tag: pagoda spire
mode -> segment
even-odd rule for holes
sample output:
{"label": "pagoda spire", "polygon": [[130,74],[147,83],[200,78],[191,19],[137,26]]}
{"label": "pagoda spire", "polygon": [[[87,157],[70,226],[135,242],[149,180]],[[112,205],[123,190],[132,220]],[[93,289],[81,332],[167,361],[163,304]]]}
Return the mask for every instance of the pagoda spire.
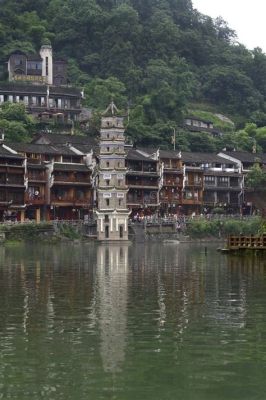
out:
{"label": "pagoda spire", "polygon": [[107,115],[105,114],[111,113],[112,117],[113,116],[117,113],[118,113],[118,109],[115,104],[113,100],[111,102],[103,113],[103,115]]}

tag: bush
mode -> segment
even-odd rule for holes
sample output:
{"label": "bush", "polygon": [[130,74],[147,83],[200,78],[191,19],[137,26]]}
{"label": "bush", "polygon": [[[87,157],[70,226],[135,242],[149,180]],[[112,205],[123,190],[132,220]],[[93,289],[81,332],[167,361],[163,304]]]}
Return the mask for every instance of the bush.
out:
{"label": "bush", "polygon": [[255,235],[259,233],[261,228],[261,219],[258,217],[247,220],[237,220],[231,219],[220,221],[222,220],[207,220],[203,219],[199,220],[191,220],[187,225],[186,232],[189,236],[193,238],[216,237],[225,237],[231,235],[249,235],[253,234]]}

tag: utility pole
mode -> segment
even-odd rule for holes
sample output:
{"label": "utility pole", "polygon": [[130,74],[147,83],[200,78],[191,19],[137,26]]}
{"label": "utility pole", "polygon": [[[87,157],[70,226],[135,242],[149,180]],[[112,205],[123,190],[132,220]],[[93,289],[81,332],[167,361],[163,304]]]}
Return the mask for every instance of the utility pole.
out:
{"label": "utility pole", "polygon": [[173,130],[172,143],[174,146],[174,152],[176,149],[176,130],[174,127]]}

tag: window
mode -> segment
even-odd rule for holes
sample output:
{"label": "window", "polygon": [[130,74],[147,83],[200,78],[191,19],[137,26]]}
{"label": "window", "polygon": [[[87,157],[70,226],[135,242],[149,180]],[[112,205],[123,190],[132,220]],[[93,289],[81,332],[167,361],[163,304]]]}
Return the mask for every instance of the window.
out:
{"label": "window", "polygon": [[205,176],[204,179],[205,183],[208,184],[214,184],[215,182],[215,177],[213,176]]}
{"label": "window", "polygon": [[109,186],[110,184],[110,180],[106,180],[106,185]]}
{"label": "window", "polygon": [[106,206],[109,206],[110,204],[110,200],[108,199],[106,199]]}
{"label": "window", "polygon": [[48,61],[48,57],[46,57],[46,76],[48,76],[49,72]]}
{"label": "window", "polygon": [[104,217],[104,222],[108,223],[109,221],[109,217],[110,216],[106,215]]}
{"label": "window", "polygon": [[120,198],[118,202],[119,204],[120,207],[122,204],[122,200]]}
{"label": "window", "polygon": [[106,167],[109,168],[110,164],[108,160],[106,163]]}
{"label": "window", "polygon": [[24,64],[23,63],[22,59],[18,58],[15,58],[15,64],[16,66],[20,65]]}
{"label": "window", "polygon": [[108,153],[110,150],[110,148],[108,147],[106,149]]}

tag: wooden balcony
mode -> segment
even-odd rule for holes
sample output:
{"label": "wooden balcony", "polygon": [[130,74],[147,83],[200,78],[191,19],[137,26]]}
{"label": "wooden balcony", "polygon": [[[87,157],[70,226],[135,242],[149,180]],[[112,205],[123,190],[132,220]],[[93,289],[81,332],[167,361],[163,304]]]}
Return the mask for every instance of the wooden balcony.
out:
{"label": "wooden balcony", "polygon": [[46,200],[44,195],[32,195],[26,194],[25,197],[25,203],[28,205],[42,205],[46,204]]}
{"label": "wooden balcony", "polygon": [[91,197],[77,198],[73,196],[52,196],[51,199],[51,204],[54,205],[77,206],[87,206],[85,207],[92,205],[92,202]]}
{"label": "wooden balcony", "polygon": [[92,184],[90,175],[87,176],[89,177],[83,177],[85,178],[73,176],[54,176],[53,184],[56,185],[74,185],[91,186]]}
{"label": "wooden balcony", "polygon": [[182,200],[182,204],[185,205],[200,205],[202,204],[202,200],[201,198],[197,199],[193,198],[195,199],[189,199],[183,198]]}

